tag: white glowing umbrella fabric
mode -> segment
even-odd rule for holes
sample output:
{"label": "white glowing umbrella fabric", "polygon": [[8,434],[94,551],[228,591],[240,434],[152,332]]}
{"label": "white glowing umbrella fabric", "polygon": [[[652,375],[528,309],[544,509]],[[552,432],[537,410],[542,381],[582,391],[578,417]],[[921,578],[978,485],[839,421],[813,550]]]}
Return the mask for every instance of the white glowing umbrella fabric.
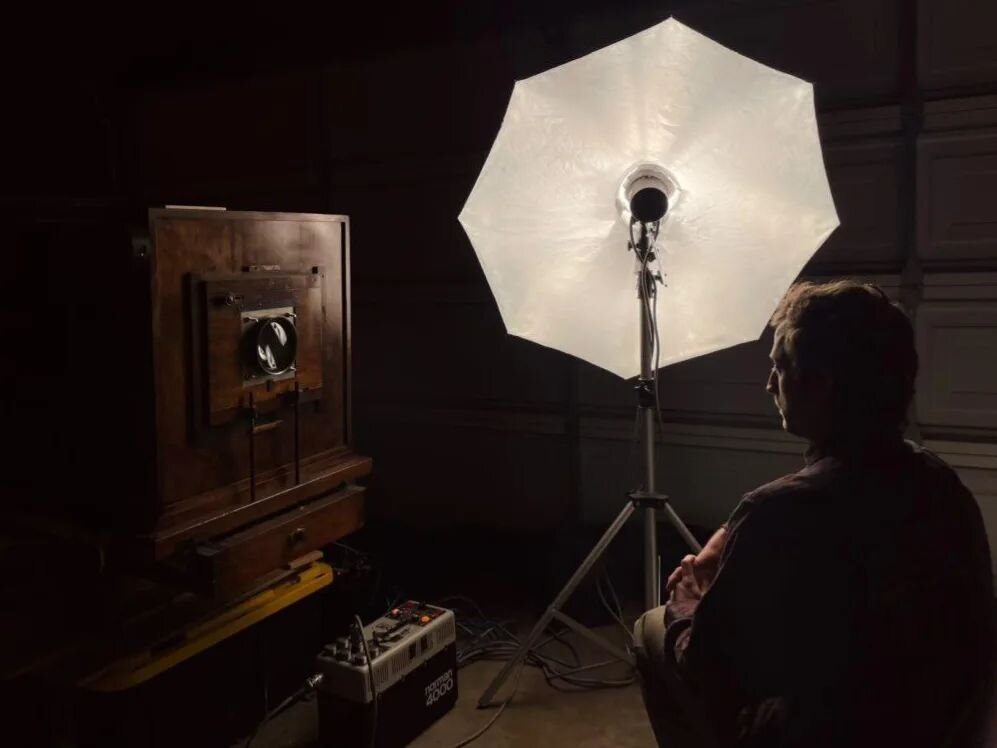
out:
{"label": "white glowing umbrella fabric", "polygon": [[620,210],[620,186],[640,165],[655,165],[675,184],[656,247],[667,287],[658,289],[657,313],[662,367],[759,337],[785,290],[838,223],[822,160],[811,84],[748,59],[671,19],[622,41],[515,84],[501,129],[459,218],[476,251],[509,333],[584,359],[625,378],[639,375],[640,330],[634,258],[628,254],[629,214]]}

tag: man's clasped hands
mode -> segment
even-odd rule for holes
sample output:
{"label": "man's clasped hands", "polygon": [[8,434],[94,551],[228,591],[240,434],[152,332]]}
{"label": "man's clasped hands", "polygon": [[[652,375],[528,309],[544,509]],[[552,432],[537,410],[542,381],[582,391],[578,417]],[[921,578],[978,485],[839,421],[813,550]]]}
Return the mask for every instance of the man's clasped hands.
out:
{"label": "man's clasped hands", "polygon": [[691,603],[695,604],[702,598],[715,578],[727,537],[727,530],[722,526],[710,539],[698,554],[685,556],[678,567],[672,572],[667,581],[665,590],[668,595],[668,602],[686,607]]}

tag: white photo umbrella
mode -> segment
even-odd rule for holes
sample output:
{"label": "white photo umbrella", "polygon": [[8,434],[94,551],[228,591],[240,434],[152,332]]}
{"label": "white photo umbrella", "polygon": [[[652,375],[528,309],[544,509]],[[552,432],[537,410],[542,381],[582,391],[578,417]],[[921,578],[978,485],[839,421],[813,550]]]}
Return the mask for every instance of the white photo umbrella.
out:
{"label": "white photo umbrella", "polygon": [[459,218],[479,258],[509,333],[582,358],[627,379],[640,372],[640,338],[634,262],[626,258],[630,216],[620,190],[638,173],[655,172],[668,186],[669,207],[657,241],[658,265],[668,286],[657,296],[660,365],[667,365],[759,338],[782,295],[838,223],[823,164],[811,84],[748,59],[671,19],[629,38],[515,84],[501,129]]}

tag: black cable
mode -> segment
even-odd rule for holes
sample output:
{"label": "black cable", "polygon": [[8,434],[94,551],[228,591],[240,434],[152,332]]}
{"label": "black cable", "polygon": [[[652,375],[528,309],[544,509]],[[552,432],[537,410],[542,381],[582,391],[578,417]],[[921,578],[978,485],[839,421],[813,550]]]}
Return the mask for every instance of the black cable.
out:
{"label": "black cable", "polygon": [[[631,686],[637,681],[633,675],[623,679],[594,679],[580,678],[562,673],[551,676],[546,676],[548,686],[557,691],[569,693],[584,691],[624,688]],[[616,663],[615,659],[585,667],[585,669],[592,669],[598,667],[604,667]],[[559,680],[568,684],[568,686],[558,685]]]}
{"label": "black cable", "polygon": [[373,662],[369,650],[367,641],[363,631],[363,625],[359,615],[354,616],[356,625],[359,627],[360,635],[367,666],[369,684],[372,697],[372,720],[369,743],[370,748],[374,748],[375,744],[378,719],[378,696],[373,671]]}
{"label": "black cable", "polygon": [[[615,658],[585,665],[573,666],[545,655],[539,655],[533,650],[524,660],[524,664],[541,670],[548,684],[557,690],[589,690],[625,686],[634,682],[633,676],[623,679],[602,679],[580,678],[575,674],[617,664],[619,661]],[[482,655],[476,658],[494,661],[506,660],[518,651],[518,645],[511,642],[501,642],[493,645]],[[560,688],[556,685],[559,680],[575,687],[571,689]],[[568,668],[560,671],[552,662]]]}
{"label": "black cable", "polygon": [[[624,616],[622,606],[611,579],[607,571],[605,574],[606,583],[614,603],[617,612],[620,619],[623,620]],[[630,637],[632,637],[632,628],[628,628],[627,632]]]}
{"label": "black cable", "polygon": [[551,630],[551,635],[544,641],[537,645],[537,649],[541,649],[553,641],[555,641],[568,649],[574,660],[574,667],[581,664],[580,656],[572,644],[567,640],[562,638],[563,634],[568,633],[567,629],[558,632]]}
{"label": "black cable", "polygon": [[360,551],[348,545],[341,542],[333,542],[332,545],[343,549],[359,557],[364,558],[369,557],[369,554]]}
{"label": "black cable", "polygon": [[604,606],[610,614],[614,621],[619,624],[629,642],[632,636],[630,630],[623,619],[622,610],[614,611],[607,600],[602,588],[602,579],[605,575],[608,581],[608,574],[605,572],[596,579],[596,590],[599,597]]}
{"label": "black cable", "polygon": [[[624,680],[616,679],[590,679],[573,677],[572,673],[606,666],[618,661],[613,659],[591,665],[582,666],[577,652],[572,645],[561,637],[564,632],[552,631],[551,635],[528,651],[524,659],[525,664],[539,668],[543,671],[548,684],[555,688],[554,682],[560,680],[577,687],[586,688],[618,687],[633,682],[632,678]],[[458,653],[458,668],[480,659],[495,660],[507,659],[518,651],[521,641],[501,622],[482,619],[490,627],[461,648]],[[574,658],[574,664],[540,651],[555,640],[568,648]],[[483,611],[472,599],[453,596],[445,599],[461,599],[483,615]],[[504,638],[478,643],[488,634],[494,630]],[[603,594],[603,603],[614,618],[622,619],[622,610],[617,617]],[[608,582],[614,596],[616,591]],[[558,668],[569,668],[566,671]]]}
{"label": "black cable", "polygon": [[457,594],[444,597],[433,603],[435,605],[440,605],[449,601],[459,601],[469,605],[478,613],[481,619],[488,620],[479,605],[473,600],[465,596]]}
{"label": "black cable", "polygon": [[[539,657],[567,667],[576,667],[580,662],[577,651],[569,643],[559,639],[559,635],[549,637],[532,648],[527,656]],[[482,644],[477,643],[480,637],[474,639],[459,652],[459,666],[466,664],[478,655],[496,652],[514,651],[519,645],[519,639],[507,633],[506,638],[496,640]],[[574,659],[574,664],[566,662],[552,655],[540,655],[539,651],[556,639],[567,647]]]}
{"label": "black cable", "polygon": [[[651,337],[654,362],[651,378],[654,386],[655,408],[659,430],[664,438],[664,429],[660,401],[660,393],[658,383],[658,371],[660,367],[660,354],[661,350],[660,337],[656,308],[657,300],[657,293],[654,285],[655,279],[650,276],[650,263],[652,252],[660,232],[660,222],[654,222],[653,227],[653,234],[647,237],[648,246],[641,260],[641,285],[643,292],[643,299],[648,319],[648,329],[641,332]],[[633,240],[633,222],[631,228],[631,242],[637,247],[637,240]]]}
{"label": "black cable", "polygon": [[[373,607],[381,587],[384,576],[384,560],[374,552],[361,550],[339,541],[329,544],[348,552],[357,564],[352,569],[360,571],[365,571],[364,567],[372,573],[374,579],[369,585],[369,594],[364,607],[368,609]],[[394,603],[386,596],[385,601],[387,609],[395,607]],[[344,565],[350,562],[344,560]],[[399,596],[396,600],[404,598]]]}
{"label": "black cable", "polygon": [[659,379],[658,374],[660,367],[660,355],[661,349],[656,308],[657,302],[657,295],[655,292],[652,308],[652,319],[654,327],[654,337],[656,342],[654,371],[652,377],[654,384],[655,406],[658,425],[663,440],[665,436],[660,400]]}
{"label": "black cable", "polygon": [[462,748],[476,740],[484,734],[498,719],[504,712],[515,696],[518,689],[521,677],[525,667],[521,665],[517,673],[512,692],[508,698],[503,702],[497,711],[484,725],[471,735],[461,740],[452,747],[454,748]]}
{"label": "black cable", "polygon": [[305,684],[298,689],[285,699],[276,707],[267,713],[250,735],[243,748],[251,748],[252,743],[258,735],[260,731],[267,723],[314,689],[322,679],[322,675],[315,675],[306,680]]}

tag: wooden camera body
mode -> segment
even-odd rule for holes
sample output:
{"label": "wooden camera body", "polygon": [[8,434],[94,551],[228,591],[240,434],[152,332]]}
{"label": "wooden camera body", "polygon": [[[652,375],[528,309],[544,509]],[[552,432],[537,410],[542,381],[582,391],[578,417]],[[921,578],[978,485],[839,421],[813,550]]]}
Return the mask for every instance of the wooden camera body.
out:
{"label": "wooden camera body", "polygon": [[148,560],[172,560],[190,569],[220,595],[241,587],[362,526],[364,489],[353,481],[371,471],[371,461],[354,453],[350,445],[350,337],[349,226],[346,216],[169,208],[149,211],[148,237],[134,240],[135,255],[147,263],[153,407],[151,433],[134,436],[153,440],[142,477],[141,511],[134,512],[132,548]]}

